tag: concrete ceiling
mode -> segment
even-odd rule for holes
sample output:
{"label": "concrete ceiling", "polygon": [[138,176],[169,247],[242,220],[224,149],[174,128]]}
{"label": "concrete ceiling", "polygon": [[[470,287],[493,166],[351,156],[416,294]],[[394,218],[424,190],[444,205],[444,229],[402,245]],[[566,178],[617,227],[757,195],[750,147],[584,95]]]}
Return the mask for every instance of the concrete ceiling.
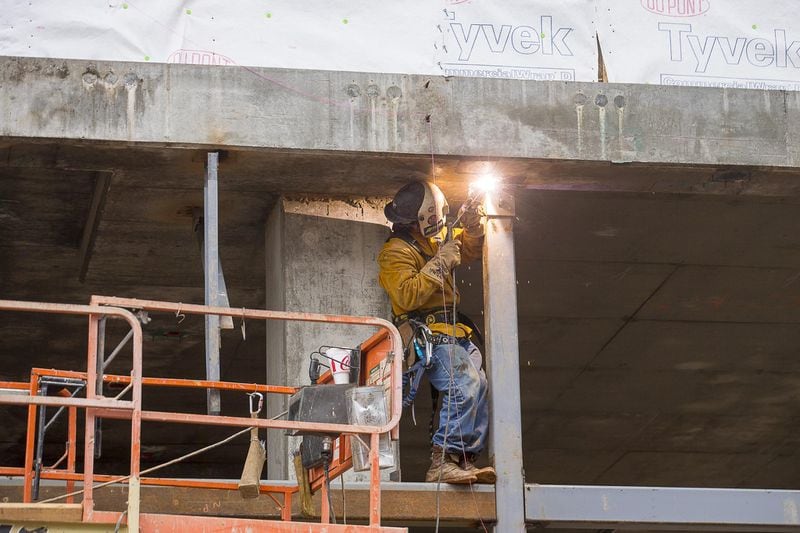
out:
{"label": "concrete ceiling", "polygon": [[[492,165],[518,188],[517,262],[525,463],[528,482],[797,488],[800,482],[799,438],[793,429],[800,418],[800,234],[796,220],[800,182],[797,173],[759,169],[660,167],[502,160]],[[189,302],[202,302],[202,272],[199,251],[192,233],[192,208],[202,206],[203,151],[78,144],[4,142],[0,149],[0,293],[5,298],[85,303],[93,293]],[[264,223],[278,193],[389,195],[405,180],[427,176],[431,160],[423,157],[239,152],[228,153],[220,170],[221,254],[233,306],[264,306]],[[12,315],[0,322],[0,379],[24,379],[30,365],[71,369],[84,360],[85,337],[83,321]],[[202,324],[160,316],[147,329],[148,375],[201,377],[203,373]],[[223,379],[248,381],[265,374],[263,324],[247,324],[247,342],[233,329],[223,338]],[[227,434],[225,430],[149,428],[144,431],[145,459],[158,462]],[[417,403],[418,428],[404,416],[404,476],[418,480],[427,464],[427,405],[424,392]],[[110,186],[84,283],[79,282],[80,244],[99,173],[110,173]],[[486,168],[476,160],[436,159],[437,172],[452,200],[464,196],[464,183]],[[24,416],[20,409],[4,409],[11,423],[0,439],[0,456],[19,462]],[[233,451],[213,453],[201,461],[206,475],[238,477],[244,446]],[[461,268],[465,311],[481,315],[480,268]],[[108,469],[124,463],[125,426],[109,423],[104,450]],[[224,397],[226,413],[244,414],[243,398]],[[197,465],[188,464],[167,474],[196,473]],[[55,442],[47,455],[58,457],[62,450]],[[124,332],[112,329],[110,337],[117,340]]]}

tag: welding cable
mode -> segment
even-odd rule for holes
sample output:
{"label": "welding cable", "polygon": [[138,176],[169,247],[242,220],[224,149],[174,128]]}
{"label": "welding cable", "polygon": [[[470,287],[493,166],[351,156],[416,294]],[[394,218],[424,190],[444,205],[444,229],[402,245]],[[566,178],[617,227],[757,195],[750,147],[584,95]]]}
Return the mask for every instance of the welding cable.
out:
{"label": "welding cable", "polygon": [[[248,427],[225,438],[219,441],[166,462],[141,471],[140,476],[159,470],[216,448],[229,442],[240,436],[250,432],[252,428]],[[82,489],[74,492],[64,494],[50,498],[36,503],[51,503],[68,497],[82,494],[86,489]],[[128,480],[133,476],[128,475],[119,478],[98,484],[93,486],[93,490],[102,488]],[[284,411],[270,419],[275,420],[287,414],[289,411]]]}
{"label": "welding cable", "polygon": [[[454,346],[451,342],[449,346],[449,372],[450,378],[448,384],[448,410],[447,419],[445,426],[443,454],[446,453],[446,445],[448,434],[450,413],[449,402],[451,401],[454,384],[453,366],[453,354]],[[428,115],[426,119],[428,126],[429,145],[431,156],[431,171],[434,184],[436,184],[436,177],[435,158],[433,144],[432,116]],[[442,470],[440,469],[436,487],[436,510],[435,533],[439,533],[440,519],[440,494]],[[457,292],[455,267],[452,272],[453,300],[453,332],[454,334],[457,323],[456,290]],[[444,278],[443,277],[441,283],[442,299],[444,314],[444,322],[449,323],[447,314],[448,308],[446,301],[446,295]],[[479,512],[472,484],[470,484],[470,488],[477,515],[484,530],[487,531]],[[462,434],[460,435],[462,451],[466,457]],[[433,434],[433,416],[430,424],[431,441]],[[433,407],[433,414],[435,414],[438,405]]]}
{"label": "welding cable", "polygon": [[346,494],[344,480],[344,475],[340,476],[341,488],[342,499],[343,515],[343,524],[345,525],[347,524],[346,503]]}
{"label": "welding cable", "polygon": [[[482,517],[478,507],[473,484],[469,484],[470,491],[475,509],[476,515],[478,518],[482,528],[485,533],[488,533],[488,531]],[[464,442],[463,431],[460,424],[459,426],[459,430],[461,446],[462,456],[466,465],[467,457]],[[453,329],[454,333],[457,325],[457,317],[458,317],[455,297],[454,293],[453,308]],[[452,281],[455,292],[456,289],[456,274],[454,268],[452,275]],[[458,406],[456,406],[456,416],[460,417]],[[481,372],[479,368],[477,372]],[[451,371],[452,369],[452,363],[451,365]]]}
{"label": "welding cable", "polygon": [[114,533],[118,533],[120,532],[121,524],[123,520],[127,513],[127,510],[123,510],[123,511],[120,515],[115,525]]}
{"label": "welding cable", "polygon": [[[449,408],[454,385],[453,358],[454,343],[449,345],[449,370],[450,378],[448,387],[448,418],[445,428],[444,442],[446,446],[449,426],[450,409]],[[453,297],[452,308],[452,320],[453,334],[456,330],[457,322],[456,285],[457,281],[455,269],[453,269],[452,274]],[[436,491],[436,514],[435,533],[439,533],[440,511],[440,499],[441,469],[440,471]],[[477,517],[485,533],[489,533],[479,511],[475,494],[473,484],[469,484],[471,494]],[[466,463],[466,454],[462,429],[459,424],[459,438],[461,445],[462,455]],[[447,320],[447,306],[444,300],[445,293],[444,284],[442,281],[443,306],[445,310],[445,319],[446,323],[451,324]],[[459,410],[456,404],[456,417],[459,418]]]}
{"label": "welding cable", "polygon": [[329,472],[329,460],[326,460],[323,464],[324,480],[326,487],[326,492],[329,511],[329,515],[334,525],[336,524],[336,517],[334,508],[332,502],[330,481]]}
{"label": "welding cable", "polygon": [[[443,465],[447,451],[447,442],[451,412],[450,407],[454,385],[453,362],[454,343],[449,343],[448,355],[449,363],[449,375],[447,400],[448,404],[447,415],[447,419],[445,422],[445,431],[443,436],[442,461]],[[440,466],[436,489],[436,510],[435,533],[439,533],[440,519],[441,512],[440,505],[440,495],[442,472],[443,469]],[[449,324],[447,313],[446,293],[445,286],[444,277],[442,277],[441,285],[444,314],[444,323]],[[455,267],[452,271],[453,289],[453,305],[454,311],[456,307]],[[456,333],[454,328],[453,333]]]}

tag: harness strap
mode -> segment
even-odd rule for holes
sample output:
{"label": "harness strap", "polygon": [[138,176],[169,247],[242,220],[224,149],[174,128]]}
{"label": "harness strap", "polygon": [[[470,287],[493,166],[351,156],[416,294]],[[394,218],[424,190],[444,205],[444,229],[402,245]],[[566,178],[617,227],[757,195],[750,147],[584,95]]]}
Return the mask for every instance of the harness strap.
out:
{"label": "harness strap", "polygon": [[386,241],[396,238],[406,243],[416,251],[427,262],[431,260],[433,256],[430,255],[423,251],[421,247],[417,241],[408,233],[402,232],[394,233],[394,231]]}
{"label": "harness strap", "polygon": [[413,405],[415,398],[425,372],[424,361],[418,360],[413,366],[403,373],[403,388],[408,387],[408,393],[403,398],[402,407],[408,407]]}
{"label": "harness strap", "polygon": [[431,414],[429,428],[429,435],[432,442],[435,431],[435,427],[434,424],[438,407],[440,391],[431,384],[430,386],[431,392],[431,398],[432,402],[431,409]]}

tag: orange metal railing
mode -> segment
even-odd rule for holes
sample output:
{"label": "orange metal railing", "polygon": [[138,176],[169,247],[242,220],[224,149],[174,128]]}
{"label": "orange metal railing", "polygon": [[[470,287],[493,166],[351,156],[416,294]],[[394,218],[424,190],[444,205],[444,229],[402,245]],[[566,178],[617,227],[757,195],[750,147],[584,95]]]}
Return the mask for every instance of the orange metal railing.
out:
{"label": "orange metal railing", "polygon": [[[76,371],[33,368],[29,382],[0,382],[0,389],[27,390],[27,395],[0,393],[0,404],[28,405],[25,467],[0,467],[0,474],[24,477],[23,502],[31,502],[37,406],[65,406],[68,410],[67,464],[65,468],[43,468],[40,479],[65,480],[67,494],[73,492],[75,481],[83,481],[83,522],[117,523],[121,518],[120,513],[94,510],[94,482],[126,482],[130,486],[126,520],[129,530],[139,531],[139,489],[141,484],[237,490],[237,483],[166,478],[140,478],[140,457],[141,422],[147,421],[295,430],[317,432],[370,435],[370,526],[376,530],[380,527],[380,477],[378,455],[379,435],[388,432],[396,438],[401,410],[401,342],[398,330],[388,321],[377,318],[215,307],[167,302],[94,296],[89,306],[0,300],[0,310],[58,314],[84,315],[88,317],[87,371]],[[264,419],[158,411],[143,411],[142,406],[142,387],[181,387],[281,394],[294,394],[296,387],[168,378],[146,378],[142,376],[142,331],[140,321],[129,309],[147,311],[204,315],[209,314],[253,319],[322,322],[380,327],[385,333],[372,337],[388,345],[386,355],[391,364],[390,387],[390,420],[381,427]],[[125,384],[131,393],[131,400],[104,397],[96,391],[97,374],[98,324],[102,317],[118,318],[127,321],[133,331],[131,376],[102,374],[102,382]],[[94,474],[94,430],[96,418],[131,419],[130,474],[123,477]],[[86,380],[86,398],[37,395],[41,377],[57,377]],[[267,483],[259,489],[271,498],[280,509],[282,520],[291,520],[292,495],[298,487]],[[85,408],[86,418],[83,472],[76,472],[77,411]],[[340,438],[340,458],[330,473],[335,477],[351,466],[346,438]],[[322,524],[327,524],[330,514],[327,498],[322,495]],[[315,488],[324,487],[317,477],[312,476]],[[316,530],[309,523],[303,523],[304,531]],[[282,502],[272,495],[282,494]],[[65,496],[69,504],[72,496]]]}

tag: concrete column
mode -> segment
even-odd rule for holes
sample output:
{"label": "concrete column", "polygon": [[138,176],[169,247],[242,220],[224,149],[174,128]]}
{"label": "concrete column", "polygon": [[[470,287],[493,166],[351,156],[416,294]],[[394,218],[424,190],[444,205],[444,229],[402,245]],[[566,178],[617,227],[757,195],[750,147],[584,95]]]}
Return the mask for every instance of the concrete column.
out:
{"label": "concrete column", "polygon": [[497,474],[497,480],[495,489],[497,522],[494,528],[496,532],[525,532],[523,463],[522,458],[520,381],[517,314],[517,294],[513,232],[514,199],[502,191],[486,196],[486,210],[489,215],[486,230],[483,263],[487,364],[490,398],[490,446]]}
{"label": "concrete column", "polygon": [[[378,283],[376,257],[389,232],[382,214],[384,199],[353,199],[346,202],[320,199],[289,199],[281,197],[266,222],[266,309],[390,317],[389,301]],[[266,333],[267,384],[309,385],[308,370],[309,354],[323,345],[356,346],[374,333],[374,329],[352,326],[268,321]],[[267,441],[269,479],[294,478],[290,457],[300,439],[288,439],[280,431],[269,431]],[[275,396],[267,399],[267,414],[272,417],[286,409],[286,402]]]}

